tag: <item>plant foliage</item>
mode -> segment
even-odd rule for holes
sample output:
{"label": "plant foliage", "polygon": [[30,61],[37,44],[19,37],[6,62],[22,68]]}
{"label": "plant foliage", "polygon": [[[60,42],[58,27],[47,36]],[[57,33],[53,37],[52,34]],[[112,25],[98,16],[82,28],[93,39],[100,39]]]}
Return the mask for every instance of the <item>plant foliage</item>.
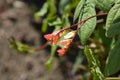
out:
{"label": "plant foliage", "polygon": [[[81,41],[82,44],[86,44],[87,39],[88,39],[94,30],[96,25],[96,18],[93,18],[89,20],[84,24],[83,25],[80,29],[79,32],[79,34]],[[79,20],[77,21],[81,21],[94,15],[96,15],[95,9],[95,5],[93,1],[94,0],[86,0],[88,1],[80,2],[82,3],[78,5],[78,6],[82,4],[84,4],[84,6],[80,12],[79,15],[80,13],[79,17]],[[79,12],[79,8],[75,10],[77,11],[75,12]],[[75,16],[77,16],[76,13]]]}
{"label": "plant foliage", "polygon": [[[79,36],[81,44],[79,44],[79,46],[83,46],[85,47],[84,52],[88,61],[88,63],[90,67],[90,72],[91,72],[93,76],[93,80],[103,80],[104,77],[110,76],[120,71],[120,60],[119,62],[120,54],[120,0],[59,0],[57,3],[57,0],[46,0],[46,1],[43,5],[43,7],[39,10],[41,11],[36,12],[34,16],[35,16],[36,19],[41,18],[42,18],[42,25],[41,30],[44,34],[48,29],[50,27],[54,27],[54,30],[52,31],[56,31],[56,30],[60,33],[53,34],[55,35],[51,34],[47,35],[47,37],[51,42],[54,41],[54,40],[57,35],[57,42],[59,41],[58,38],[61,37],[63,37],[59,40],[64,39],[65,34],[62,36],[59,34],[66,30],[66,35],[69,31],[70,32],[75,35],[72,35],[72,38],[68,36],[67,35],[67,40],[63,40],[62,43],[65,47],[59,50],[58,52],[61,53],[65,53],[69,47],[70,43],[74,40],[76,33],[77,32]],[[51,65],[54,55],[56,52],[57,47],[61,47],[58,42],[56,45],[51,45],[51,56],[48,60],[46,64],[49,69],[50,69]],[[14,47],[14,48],[19,51],[22,52],[26,51],[32,53],[27,48],[32,49],[25,45],[22,45],[20,43],[13,41],[10,43],[15,46]],[[82,62],[84,58],[78,54],[78,55],[80,59],[77,58],[74,66],[72,72],[75,74],[77,66],[82,63]],[[93,52],[90,48],[89,47],[93,48]],[[102,65],[102,67],[100,67],[100,62]],[[74,22],[78,22],[76,23],[74,25]],[[97,55],[98,59],[96,57]],[[71,31],[74,30],[73,32]],[[94,50],[94,55],[93,53]],[[21,47],[22,46],[22,50]],[[106,59],[107,57],[107,61]],[[106,61],[106,65],[105,63]]]}
{"label": "plant foliage", "polygon": [[99,61],[95,56],[92,50],[90,49],[86,46],[84,50],[86,56],[91,70],[91,72],[93,75],[93,80],[103,80],[104,77],[100,69],[100,62]]}

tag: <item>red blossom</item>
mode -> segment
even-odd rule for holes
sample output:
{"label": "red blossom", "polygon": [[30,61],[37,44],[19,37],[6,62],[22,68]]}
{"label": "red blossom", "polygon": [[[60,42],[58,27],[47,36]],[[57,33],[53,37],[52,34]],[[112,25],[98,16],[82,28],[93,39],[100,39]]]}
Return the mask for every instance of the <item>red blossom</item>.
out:
{"label": "red blossom", "polygon": [[58,41],[60,36],[63,34],[64,34],[65,30],[61,31],[57,31],[50,34],[48,34],[44,35],[44,38],[51,42],[51,43],[55,45],[55,43],[56,45]]}
{"label": "red blossom", "polygon": [[44,38],[50,41],[51,41],[53,37],[52,38],[52,34],[48,34],[44,35]]}
{"label": "red blossom", "polygon": [[57,44],[57,43],[59,39],[59,31],[55,32],[51,33],[53,34],[48,34],[44,35],[44,38],[51,42],[53,44]]}
{"label": "red blossom", "polygon": [[57,50],[59,56],[60,54],[60,56],[64,55],[69,47],[69,46],[72,41],[72,39],[68,39],[66,40],[62,40],[60,43],[61,45],[65,47],[66,48],[64,48]]}
{"label": "red blossom", "polygon": [[67,47],[65,46],[69,46],[72,41],[72,39],[65,39],[67,40],[62,40],[60,43],[61,45]]}
{"label": "red blossom", "polygon": [[53,38],[53,41],[52,42],[54,45],[57,44],[57,43],[59,39],[59,35],[55,35]]}
{"label": "red blossom", "polygon": [[62,49],[57,50],[59,56],[61,56],[65,54],[67,50],[66,48],[62,48]]}
{"label": "red blossom", "polygon": [[[60,44],[63,46],[65,47],[56,51],[59,53],[57,54],[61,56],[64,55],[69,47],[69,46],[72,41],[71,37],[72,39],[75,34],[75,31],[73,31],[64,36],[65,38],[65,40],[60,41]],[[52,43],[50,44],[54,44],[54,45],[58,43],[59,38],[67,31],[65,30],[60,30],[62,31],[57,31],[50,34],[43,35],[45,36],[43,37]]]}

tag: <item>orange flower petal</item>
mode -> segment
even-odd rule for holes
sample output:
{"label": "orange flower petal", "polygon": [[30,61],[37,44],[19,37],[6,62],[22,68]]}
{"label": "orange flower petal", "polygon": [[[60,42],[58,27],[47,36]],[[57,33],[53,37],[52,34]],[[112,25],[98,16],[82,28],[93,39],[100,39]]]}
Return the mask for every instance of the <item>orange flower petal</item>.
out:
{"label": "orange flower petal", "polygon": [[55,43],[56,45],[59,39],[60,34],[64,33],[62,32],[64,31],[59,32],[61,31],[57,31],[55,32],[51,33],[53,34],[48,34],[44,35],[44,39],[45,38],[51,42],[51,43],[55,45]]}
{"label": "orange flower petal", "polygon": [[59,43],[63,46],[67,46],[71,43],[72,39],[68,39],[67,40],[63,40]]}
{"label": "orange flower petal", "polygon": [[57,31],[52,33],[53,37],[52,42],[54,45],[57,44],[57,43],[59,39],[59,32],[61,31]]}
{"label": "orange flower petal", "polygon": [[59,56],[61,56],[65,54],[66,52],[66,48],[61,49],[57,50]]}
{"label": "orange flower petal", "polygon": [[53,43],[55,46],[55,43],[56,45],[59,39],[59,35],[55,35],[57,36],[54,36],[52,44]]}
{"label": "orange flower petal", "polygon": [[48,34],[44,35],[44,38],[48,40],[52,40],[52,36],[53,38],[52,34]]}
{"label": "orange flower petal", "polygon": [[61,36],[66,33],[66,30],[64,30],[60,32],[59,36]]}

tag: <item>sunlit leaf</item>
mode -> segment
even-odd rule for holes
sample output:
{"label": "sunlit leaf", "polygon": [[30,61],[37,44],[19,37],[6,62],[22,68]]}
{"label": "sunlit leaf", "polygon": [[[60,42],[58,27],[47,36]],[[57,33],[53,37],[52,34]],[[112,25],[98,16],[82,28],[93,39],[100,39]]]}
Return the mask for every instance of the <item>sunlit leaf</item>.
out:
{"label": "sunlit leaf", "polygon": [[[96,24],[96,18],[96,17],[89,20],[85,23],[83,25],[80,29],[78,34],[79,34],[81,41],[82,44],[86,44],[87,39],[90,37],[95,28]],[[96,15],[95,9],[95,5],[93,1],[91,0],[87,0],[84,6],[84,9],[80,12],[83,12],[82,15],[79,16],[79,21],[83,20],[94,15]]]}
{"label": "sunlit leaf", "polygon": [[85,0],[80,0],[75,10],[74,15],[74,21],[78,18],[81,13],[82,10],[85,2]]}
{"label": "sunlit leaf", "polygon": [[84,50],[86,56],[88,61],[89,66],[91,70],[91,72],[93,75],[93,80],[103,80],[104,76],[101,71],[100,69],[100,65],[99,61],[95,56],[92,50],[90,49],[86,46]]}
{"label": "sunlit leaf", "polygon": [[[120,3],[117,3],[110,9],[109,13],[108,12],[107,21],[106,21],[106,30],[108,30],[106,31],[106,34],[109,37],[111,36],[110,34],[114,33],[113,34],[116,34],[117,32],[114,32],[114,30],[111,30],[111,29],[115,29],[115,28],[112,27],[116,27],[116,29],[118,29],[119,23],[120,21],[119,21],[120,20],[120,14],[119,13],[120,13]],[[120,32],[118,31],[118,33]],[[117,21],[117,24],[116,21]],[[118,21],[119,21],[119,22]]]}
{"label": "sunlit leaf", "polygon": [[110,11],[109,10],[116,1],[117,0],[108,0],[110,1],[106,0],[95,0],[97,6],[102,10],[106,12]]}

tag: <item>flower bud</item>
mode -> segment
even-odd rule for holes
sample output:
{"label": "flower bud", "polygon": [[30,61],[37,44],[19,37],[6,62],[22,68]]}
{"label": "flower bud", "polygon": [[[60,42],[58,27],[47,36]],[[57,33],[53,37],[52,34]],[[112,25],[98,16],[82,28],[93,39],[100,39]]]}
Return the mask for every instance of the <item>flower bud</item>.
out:
{"label": "flower bud", "polygon": [[60,43],[61,45],[66,47],[69,46],[72,41],[72,39],[68,39],[60,41]]}
{"label": "flower bud", "polygon": [[67,48],[64,48],[57,50],[59,56],[61,56],[65,54],[67,50],[65,49]]}
{"label": "flower bud", "polygon": [[72,31],[68,33],[64,36],[64,39],[68,39],[73,38],[76,32],[77,31]]}

